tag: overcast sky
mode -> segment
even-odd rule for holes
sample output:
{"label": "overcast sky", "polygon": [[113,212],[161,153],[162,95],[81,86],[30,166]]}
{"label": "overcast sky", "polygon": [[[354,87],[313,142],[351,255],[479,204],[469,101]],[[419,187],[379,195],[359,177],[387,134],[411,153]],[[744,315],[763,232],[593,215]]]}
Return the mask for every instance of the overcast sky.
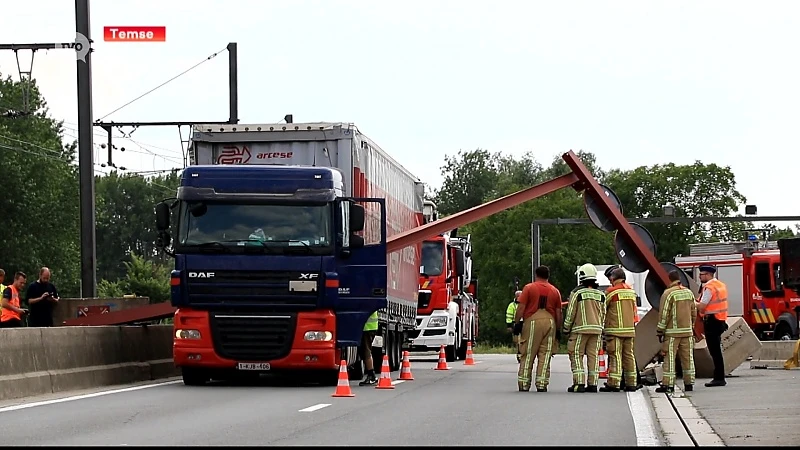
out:
{"label": "overcast sky", "polygon": [[[518,155],[530,150],[544,163],[569,149],[595,152],[602,166],[627,168],[672,162],[684,164],[699,160],[733,167],[740,191],[759,208],[759,215],[797,215],[797,164],[790,163],[798,150],[800,1],[610,2],[532,2],[406,1],[402,2],[328,1],[95,0],[92,5],[94,119],[98,119],[233,42],[239,42],[239,123],[272,123],[292,112],[296,121],[350,121],[425,182],[439,187],[443,155],[479,147]],[[227,52],[103,120],[126,121],[227,121]],[[61,0],[30,0],[5,4],[0,22],[0,43],[58,42],[74,40],[74,2]],[[75,54],[67,50],[37,51],[32,70],[55,117],[65,119],[68,134],[77,137],[77,114]],[[132,136],[136,143],[117,138],[116,144],[137,152],[115,153],[115,163],[137,171],[182,167],[178,128],[140,128]],[[103,25],[167,26],[166,43],[103,42]],[[18,76],[13,52],[0,50],[0,73]],[[95,144],[105,141],[103,130],[95,129]],[[19,52],[23,66],[30,62],[30,52]],[[96,152],[97,163],[106,161],[105,152]]]}

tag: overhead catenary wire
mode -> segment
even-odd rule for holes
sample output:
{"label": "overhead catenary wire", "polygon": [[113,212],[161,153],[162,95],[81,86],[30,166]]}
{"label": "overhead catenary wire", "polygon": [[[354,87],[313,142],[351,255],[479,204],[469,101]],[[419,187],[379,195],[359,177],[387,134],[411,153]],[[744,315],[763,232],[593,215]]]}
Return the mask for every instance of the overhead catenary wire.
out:
{"label": "overhead catenary wire", "polygon": [[115,113],[164,86],[210,60],[214,58],[227,49],[227,45],[226,47],[208,56],[204,59],[175,76],[126,103],[110,112],[97,119],[96,122],[100,122],[107,117]]}

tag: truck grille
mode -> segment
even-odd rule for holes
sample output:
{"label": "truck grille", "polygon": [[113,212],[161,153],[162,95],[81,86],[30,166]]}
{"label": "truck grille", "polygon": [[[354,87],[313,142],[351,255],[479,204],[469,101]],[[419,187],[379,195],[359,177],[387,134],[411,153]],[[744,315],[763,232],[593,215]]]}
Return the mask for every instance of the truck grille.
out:
{"label": "truck grille", "polygon": [[189,302],[196,305],[209,304],[239,305],[256,304],[280,305],[302,307],[311,307],[316,305],[318,292],[289,292],[290,271],[216,271],[213,278],[189,278],[187,284]]}
{"label": "truck grille", "polygon": [[296,326],[296,314],[265,314],[211,313],[211,327],[214,346],[217,353],[224,358],[242,361],[268,361],[285,357],[290,351]]}
{"label": "truck grille", "polygon": [[418,292],[418,308],[421,309],[427,308],[429,306],[431,298],[431,293],[429,292]]}

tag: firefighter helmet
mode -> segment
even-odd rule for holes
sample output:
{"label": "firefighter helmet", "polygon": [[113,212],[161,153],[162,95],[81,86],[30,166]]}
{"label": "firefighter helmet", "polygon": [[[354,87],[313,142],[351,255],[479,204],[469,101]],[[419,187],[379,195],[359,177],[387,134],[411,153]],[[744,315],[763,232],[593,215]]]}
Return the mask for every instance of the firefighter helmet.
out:
{"label": "firefighter helmet", "polygon": [[578,275],[579,282],[582,282],[592,280],[597,280],[597,272],[596,268],[593,264],[587,263],[578,268],[575,275]]}

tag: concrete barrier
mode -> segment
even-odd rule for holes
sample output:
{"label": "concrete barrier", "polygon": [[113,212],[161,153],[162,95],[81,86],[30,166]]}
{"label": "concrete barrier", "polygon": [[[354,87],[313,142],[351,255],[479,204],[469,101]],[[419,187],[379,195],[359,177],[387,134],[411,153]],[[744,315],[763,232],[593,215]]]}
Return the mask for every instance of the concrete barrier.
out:
{"label": "concrete barrier", "polygon": [[[757,354],[760,350],[763,344],[742,317],[733,317],[727,319],[728,330],[723,333],[721,340],[726,375],[730,374],[750,357]],[[697,378],[713,378],[713,362],[704,339],[695,345],[694,359]]]}
{"label": "concrete barrier", "polygon": [[787,340],[783,341],[762,341],[762,345],[761,350],[754,355],[750,363],[750,368],[778,368],[783,369],[785,364],[788,359],[792,358],[797,341],[792,341]]}
{"label": "concrete barrier", "polygon": [[172,360],[172,327],[167,325],[149,326],[68,327],[0,329],[0,400],[19,398],[50,393],[151,380],[178,375]]}

